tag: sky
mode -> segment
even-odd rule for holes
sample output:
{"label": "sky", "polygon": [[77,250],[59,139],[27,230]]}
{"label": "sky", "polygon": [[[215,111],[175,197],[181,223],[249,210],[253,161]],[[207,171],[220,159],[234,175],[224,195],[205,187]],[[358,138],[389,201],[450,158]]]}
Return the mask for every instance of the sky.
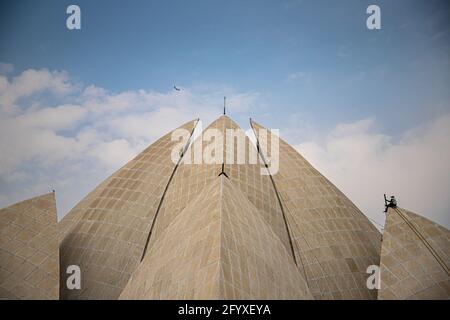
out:
{"label": "sky", "polygon": [[[220,115],[224,94],[228,97],[228,114],[247,130],[249,116],[266,127],[280,129],[280,135],[346,194],[368,217],[382,225],[384,221],[382,193],[396,195],[401,206],[450,227],[450,86],[450,4],[447,0],[343,1],[312,0],[182,1],[121,1],[3,0],[0,5],[0,207],[56,189],[58,212],[60,218],[98,184],[162,135],[186,121],[199,117],[206,125]],[[66,7],[76,3],[81,9],[81,30],[69,30],[66,26]],[[367,7],[373,3],[381,8],[381,30],[370,30],[366,27]],[[173,90],[174,84],[183,90]]]}

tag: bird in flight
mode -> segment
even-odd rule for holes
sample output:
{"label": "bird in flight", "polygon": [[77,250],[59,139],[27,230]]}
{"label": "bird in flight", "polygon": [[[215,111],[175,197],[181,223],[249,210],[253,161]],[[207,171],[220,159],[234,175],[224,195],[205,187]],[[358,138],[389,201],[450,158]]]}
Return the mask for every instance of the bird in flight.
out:
{"label": "bird in flight", "polygon": [[174,85],[174,87],[173,88],[177,91],[178,91],[182,90]]}

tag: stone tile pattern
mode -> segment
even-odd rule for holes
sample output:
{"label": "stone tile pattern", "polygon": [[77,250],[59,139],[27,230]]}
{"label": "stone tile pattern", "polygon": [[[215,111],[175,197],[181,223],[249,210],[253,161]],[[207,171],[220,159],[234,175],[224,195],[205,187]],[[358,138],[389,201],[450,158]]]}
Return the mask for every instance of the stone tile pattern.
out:
{"label": "stone tile pattern", "polygon": [[134,273],[121,295],[120,299],[189,299],[214,298],[218,297],[219,271],[220,219],[220,185],[216,183],[207,186],[175,218],[168,226],[165,233],[154,242],[147,252],[144,259]]}
{"label": "stone tile pattern", "polygon": [[[366,272],[368,265],[379,265],[380,243],[380,233],[349,199],[324,177],[295,150],[287,143],[280,138],[279,143],[279,171],[273,176],[289,225],[299,266],[304,272],[311,292],[316,299],[376,299],[377,294],[376,290],[368,290],[366,284],[367,276]],[[256,122],[252,122],[257,138],[260,129],[265,129]],[[270,148],[270,138],[269,143],[265,150],[262,145],[261,151],[268,160],[267,152]]]}
{"label": "stone tile pattern", "polygon": [[57,220],[55,198],[53,193],[26,200],[0,210],[0,299],[12,299],[55,300],[59,298],[59,258]]}
{"label": "stone tile pattern", "polygon": [[291,251],[284,246],[270,224],[263,217],[240,189],[227,178],[222,179],[221,238],[220,265],[221,269],[220,294],[220,299],[313,299],[306,282],[293,260]]}
{"label": "stone tile pattern", "polygon": [[[152,247],[152,242],[162,234],[167,227],[186,206],[197,197],[199,193],[219,175],[222,169],[221,164],[194,164],[194,148],[199,147],[198,141],[203,139],[204,133],[211,129],[217,129],[225,138],[227,129],[239,129],[238,125],[226,116],[221,116],[204,130],[202,134],[186,152],[185,159],[190,158],[190,164],[182,163],[179,167],[168,189],[155,225],[155,229],[148,244]],[[243,192],[246,197],[257,209],[259,213],[273,229],[282,242],[286,249],[291,250],[281,210],[272,185],[269,176],[260,174],[262,162],[255,164],[249,164],[249,151],[251,147],[257,156],[256,149],[245,136],[245,144],[240,145],[235,142],[234,157],[236,161],[239,146],[241,154],[245,154],[245,160],[243,164],[226,164],[224,170],[231,181]],[[226,138],[221,145],[219,142],[216,150],[220,150],[226,160],[227,143]],[[208,143],[203,142],[203,151],[207,148]]]}
{"label": "stone tile pattern", "polygon": [[120,299],[268,299],[291,298],[311,298],[304,280],[295,266],[291,257],[278,237],[250,201],[246,199],[243,192],[227,178],[222,175],[213,179],[175,218],[167,227],[164,233],[156,239],[121,295]]}
{"label": "stone tile pattern", "polygon": [[[61,233],[60,237],[61,267],[60,279],[61,285],[61,299],[117,299],[140,261],[152,221],[166,186],[175,166],[171,159],[172,148],[180,143],[171,139],[172,132],[169,132],[112,175],[102,183],[67,214],[59,224]],[[67,277],[66,268],[70,265],[78,265],[81,269],[81,290],[68,290],[65,285]],[[187,123],[180,127],[192,133],[196,120]]]}
{"label": "stone tile pattern", "polygon": [[[450,279],[448,274],[413,230],[398,213],[395,209],[389,208],[387,215],[383,237],[381,255],[381,266],[380,270],[381,280],[380,290],[378,292],[378,299],[450,299]],[[397,208],[425,239],[448,267],[450,263],[450,232],[446,228],[416,214],[401,208]]]}

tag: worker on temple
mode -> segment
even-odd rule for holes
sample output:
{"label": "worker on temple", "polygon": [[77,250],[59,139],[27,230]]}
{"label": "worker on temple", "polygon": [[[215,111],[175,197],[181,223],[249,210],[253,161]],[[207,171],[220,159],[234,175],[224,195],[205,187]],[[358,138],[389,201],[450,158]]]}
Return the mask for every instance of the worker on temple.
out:
{"label": "worker on temple", "polygon": [[388,199],[387,201],[386,195],[384,195],[385,205],[385,210],[384,212],[386,213],[389,207],[394,208],[398,207],[397,206],[397,201],[395,197],[396,196],[391,196],[389,201]]}

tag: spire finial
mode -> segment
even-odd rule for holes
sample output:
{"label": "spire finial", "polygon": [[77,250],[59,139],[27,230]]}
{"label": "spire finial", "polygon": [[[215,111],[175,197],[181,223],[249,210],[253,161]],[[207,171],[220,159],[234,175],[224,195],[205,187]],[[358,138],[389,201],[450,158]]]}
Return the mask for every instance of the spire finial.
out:
{"label": "spire finial", "polygon": [[224,96],[224,102],[223,111],[223,115],[227,114],[226,113],[226,96]]}

